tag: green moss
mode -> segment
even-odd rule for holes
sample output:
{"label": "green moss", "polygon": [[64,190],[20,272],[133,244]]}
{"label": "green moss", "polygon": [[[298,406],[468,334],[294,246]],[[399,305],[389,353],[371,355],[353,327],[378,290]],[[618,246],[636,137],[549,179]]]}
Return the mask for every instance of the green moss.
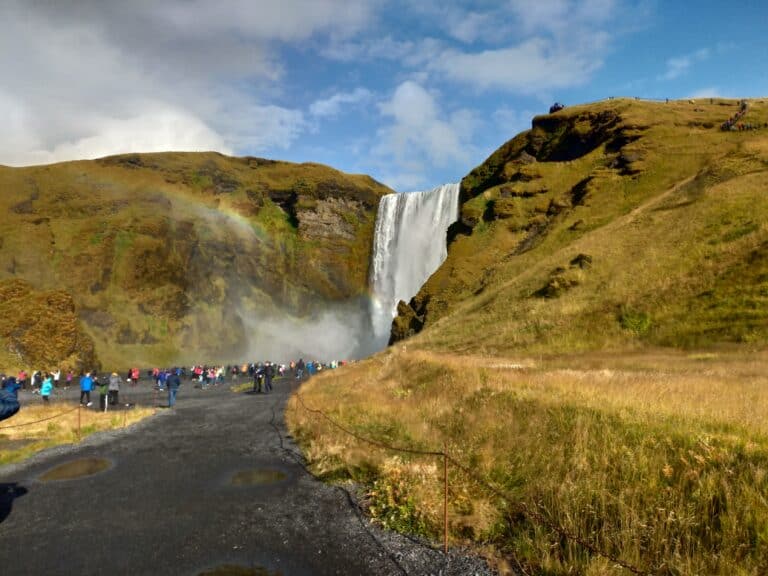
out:
{"label": "green moss", "polygon": [[125,230],[119,230],[115,236],[114,251],[116,260],[120,260],[127,250],[129,250],[132,245],[135,238],[135,233]]}
{"label": "green moss", "polygon": [[619,314],[618,319],[622,328],[629,331],[638,336],[642,336],[648,332],[652,325],[652,321],[651,317],[648,313],[624,306]]}
{"label": "green moss", "polygon": [[723,235],[722,240],[724,242],[731,242],[738,239],[757,231],[760,227],[757,223],[753,222],[748,222],[743,225],[737,227],[730,230],[725,234]]}

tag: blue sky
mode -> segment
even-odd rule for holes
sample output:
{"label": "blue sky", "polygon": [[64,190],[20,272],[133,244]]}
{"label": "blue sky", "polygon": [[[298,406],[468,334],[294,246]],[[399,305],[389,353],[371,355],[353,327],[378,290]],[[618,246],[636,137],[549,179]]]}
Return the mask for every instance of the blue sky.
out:
{"label": "blue sky", "polygon": [[136,2],[1,0],[0,19],[0,113],[5,127],[0,142],[0,165],[28,165],[133,151],[216,150],[229,154],[326,163],[345,171],[367,173],[401,191],[427,188],[457,180],[556,101],[573,104],[615,96],[686,98],[710,96],[753,97],[768,95],[768,3],[761,1],[633,2],[618,0],[485,0],[448,2],[433,0],[292,0],[270,1],[140,0]]}

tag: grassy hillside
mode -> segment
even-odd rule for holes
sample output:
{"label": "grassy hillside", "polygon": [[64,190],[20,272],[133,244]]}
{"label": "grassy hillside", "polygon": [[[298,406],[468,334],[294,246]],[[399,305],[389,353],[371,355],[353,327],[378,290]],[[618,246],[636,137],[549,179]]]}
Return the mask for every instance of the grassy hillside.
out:
{"label": "grassy hillside", "polygon": [[[768,430],[766,345],[768,333],[768,102],[752,100],[742,121],[760,126],[757,130],[725,132],[718,127],[739,109],[738,101],[709,100],[660,103],[616,99],[534,118],[532,129],[513,138],[462,180],[461,221],[451,228],[448,259],[409,304],[401,303],[392,331],[397,344],[369,360],[314,378],[291,403],[288,420],[316,473],[330,480],[352,479],[365,485],[368,513],[387,527],[437,538],[442,537],[443,465],[436,458],[381,450],[381,442],[426,451],[445,450],[471,474],[449,467],[449,532],[452,543],[470,543],[489,554],[503,574],[596,575],[630,574],[620,562],[652,575],[759,575],[768,573]],[[360,441],[303,406],[323,411],[348,430],[379,443],[373,446]]]}
{"label": "grassy hillside", "polygon": [[613,100],[534,118],[533,127],[504,145],[462,181],[462,213],[447,260],[410,305],[427,327],[440,326],[413,340],[412,345],[452,351],[499,354],[519,350],[559,352],[610,347],[622,349],[646,345],[699,346],[725,342],[765,342],[768,337],[768,228],[764,214],[768,214],[768,103],[751,100],[744,121],[761,126],[758,130],[730,132],[719,131],[719,125],[739,108],[737,101],[711,100],[653,103],[630,100]]}
{"label": "grassy hillside", "polygon": [[396,346],[370,360],[317,377],[301,388],[302,403],[293,398],[287,414],[292,432],[301,444],[316,474],[333,482],[350,478],[366,486],[364,502],[370,516],[387,527],[443,541],[443,467],[441,459],[391,451],[367,444],[331,425],[326,418],[305,409],[320,410],[355,434],[386,444],[426,451],[445,450],[473,475],[449,465],[448,515],[451,546],[471,544],[488,555],[503,574],[617,576],[631,574],[606,556],[638,568],[642,574],[670,576],[719,575],[757,576],[768,573],[768,426],[768,356],[766,352],[686,353],[665,350],[627,353],[588,353],[558,358],[465,356],[436,353]]}
{"label": "grassy hillside", "polygon": [[[63,290],[75,300],[76,312],[101,361],[116,366],[234,357],[243,352],[248,316],[260,317],[284,313],[305,315],[315,303],[348,300],[365,292],[367,285],[367,271],[375,213],[379,197],[390,190],[366,176],[348,175],[318,164],[295,164],[251,158],[231,158],[213,153],[136,154],[29,168],[0,168],[0,210],[7,216],[0,233],[0,278],[25,279],[34,290]],[[9,343],[0,333],[0,348],[7,350]]]}

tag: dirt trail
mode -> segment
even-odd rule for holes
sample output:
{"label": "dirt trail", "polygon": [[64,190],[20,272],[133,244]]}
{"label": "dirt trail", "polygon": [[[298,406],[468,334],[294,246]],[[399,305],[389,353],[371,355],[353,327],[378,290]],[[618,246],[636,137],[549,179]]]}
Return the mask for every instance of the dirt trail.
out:
{"label": "dirt trail", "polygon": [[[225,564],[253,568],[253,574],[296,576],[342,574],[369,575],[408,574],[491,574],[482,561],[456,553],[449,556],[408,538],[382,531],[368,524],[344,490],[323,484],[307,474],[299,463],[298,451],[284,431],[282,413],[289,391],[289,381],[280,381],[271,395],[235,394],[223,387],[200,391],[184,384],[179,394],[177,407],[128,429],[96,434],[77,446],[60,447],[41,454],[22,465],[0,466],[0,572],[5,576],[36,574],[129,574],[133,575],[198,574]],[[111,466],[93,475],[69,480],[45,481],[40,477],[62,464],[81,458],[105,458]]]}

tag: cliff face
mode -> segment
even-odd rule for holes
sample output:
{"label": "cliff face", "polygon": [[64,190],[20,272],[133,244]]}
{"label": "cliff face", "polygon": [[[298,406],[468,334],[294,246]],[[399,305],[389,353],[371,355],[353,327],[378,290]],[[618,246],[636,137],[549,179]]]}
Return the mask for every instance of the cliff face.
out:
{"label": "cliff face", "polygon": [[744,121],[754,129],[728,132],[719,127],[740,108],[738,100],[708,100],[654,103],[631,100],[613,100],[567,109],[533,119],[532,128],[507,142],[461,181],[461,218],[449,231],[449,258],[408,305],[402,302],[392,330],[392,342],[422,331],[430,346],[460,350],[499,353],[521,350],[566,351],[577,349],[650,345],[695,346],[732,342],[765,342],[768,338],[768,270],[764,256],[768,240],[765,222],[756,215],[768,213],[768,103],[750,100]]}
{"label": "cliff face", "polygon": [[[353,299],[366,291],[372,233],[379,197],[390,190],[368,177],[347,175],[318,164],[299,165],[252,158],[229,158],[214,153],[198,154],[167,153],[131,155],[23,169],[0,168],[0,207],[7,216],[0,234],[0,278],[24,279],[35,290],[58,290],[69,295],[85,330],[93,339],[98,356],[107,364],[157,363],[192,360],[237,358],[247,341],[248,319],[286,314],[301,317],[329,303]],[[11,346],[0,334],[0,345]],[[37,357],[30,351],[24,359]]]}
{"label": "cliff face", "polygon": [[26,282],[16,279],[0,281],[0,317],[4,320],[0,325],[0,337],[6,346],[0,353],[0,361],[9,366],[15,366],[22,363],[46,369],[58,366],[78,370],[98,367],[92,339],[84,332],[75,311],[75,305],[71,296],[62,290],[36,291]]}

